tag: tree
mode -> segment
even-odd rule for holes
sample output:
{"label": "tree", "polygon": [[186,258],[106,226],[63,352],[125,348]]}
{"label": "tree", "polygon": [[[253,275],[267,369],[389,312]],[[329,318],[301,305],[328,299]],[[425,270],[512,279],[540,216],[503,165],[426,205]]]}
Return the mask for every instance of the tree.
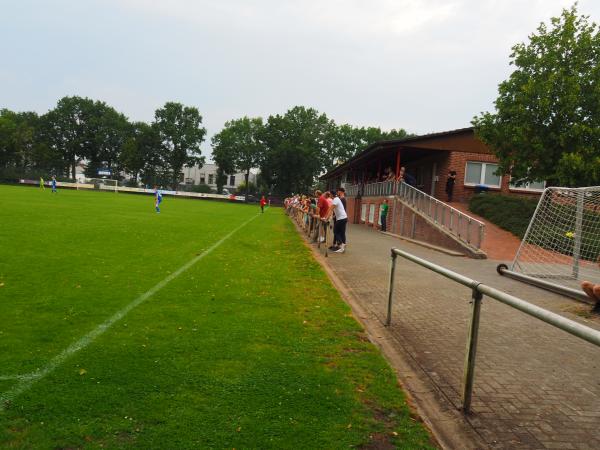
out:
{"label": "tree", "polygon": [[251,169],[258,167],[265,153],[265,148],[260,139],[263,127],[263,123],[262,118],[252,118],[244,117],[226,122],[224,128],[212,138],[212,144],[213,150],[212,155],[215,162],[224,172],[230,174],[237,171],[245,173],[246,201],[249,194],[248,187],[249,174]]}
{"label": "tree", "polygon": [[564,9],[560,17],[552,18],[550,27],[542,23],[530,37],[528,43],[519,43],[512,48],[510,64],[516,67],[510,78],[499,85],[499,95],[495,103],[496,113],[485,112],[472,120],[477,136],[494,150],[500,161],[500,170],[523,182],[545,180],[569,186],[600,184],[600,36],[596,24],[588,22],[588,16],[578,16],[576,4],[568,10]]}
{"label": "tree", "polygon": [[163,151],[164,160],[170,172],[173,187],[177,186],[180,172],[184,166],[190,167],[196,164],[203,166],[205,158],[201,156],[200,145],[203,141],[207,130],[201,126],[202,118],[197,108],[193,107],[184,107],[181,103],[167,102],[163,107],[155,111],[155,126],[158,131]]}
{"label": "tree", "polygon": [[72,178],[76,177],[76,164],[84,158],[89,157],[90,144],[93,134],[90,129],[90,115],[93,108],[93,101],[89,99],[75,96],[73,97],[64,97],[59,100],[56,107],[43,116],[45,127],[45,138],[50,149],[61,156],[67,173],[70,168]]}
{"label": "tree", "polygon": [[131,125],[126,117],[104,102],[96,101],[89,105],[87,113],[88,123],[86,145],[86,153],[89,161],[86,170],[86,175],[92,177],[96,176],[98,168],[107,168],[114,169],[113,173],[118,173],[118,166],[119,156],[123,148],[124,144],[131,132]]}
{"label": "tree", "polygon": [[35,167],[38,162],[36,159],[37,154],[39,117],[35,112],[14,112],[3,108],[0,112],[0,167],[13,167],[22,173],[29,169]]}
{"label": "tree", "polygon": [[261,141],[265,146],[265,156],[261,163],[261,177],[267,185],[274,187],[276,193],[284,195],[294,192],[307,192],[312,186],[316,177],[323,171],[325,157],[324,142],[330,122],[325,114],[320,114],[315,109],[296,106],[282,115],[270,116],[261,133]]}

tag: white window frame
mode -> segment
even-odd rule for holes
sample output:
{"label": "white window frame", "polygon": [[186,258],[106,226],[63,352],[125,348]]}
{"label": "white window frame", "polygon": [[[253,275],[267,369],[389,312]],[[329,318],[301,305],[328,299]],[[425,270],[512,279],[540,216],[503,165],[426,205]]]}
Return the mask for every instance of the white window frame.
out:
{"label": "white window frame", "polygon": [[368,223],[374,224],[375,214],[375,204],[370,204],[369,207],[369,218]]}
{"label": "white window frame", "polygon": [[362,204],[361,207],[361,220],[362,222],[366,222],[367,210],[367,204]]}
{"label": "white window frame", "polygon": [[[502,176],[499,177],[499,184],[495,185],[485,183],[486,165],[490,164],[498,166],[500,164],[492,162],[472,161],[468,161],[465,163],[465,167],[464,186],[486,186],[492,188],[501,188],[502,180]],[[467,182],[467,173],[468,175],[467,168],[469,163],[474,164],[481,164],[481,168],[480,183],[473,183]]]}

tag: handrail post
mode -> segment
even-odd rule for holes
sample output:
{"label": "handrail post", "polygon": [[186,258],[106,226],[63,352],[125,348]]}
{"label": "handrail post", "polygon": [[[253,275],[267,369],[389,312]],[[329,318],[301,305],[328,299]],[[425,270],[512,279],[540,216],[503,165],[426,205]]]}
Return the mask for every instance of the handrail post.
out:
{"label": "handrail post", "polygon": [[470,411],[474,378],[475,364],[478,336],[479,325],[480,317],[481,303],[483,296],[478,290],[477,285],[472,290],[472,301],[471,316],[468,335],[464,365],[462,400],[462,407],[463,413],[468,414]]}
{"label": "handrail post", "polygon": [[397,256],[392,247],[391,253],[390,270],[389,282],[388,295],[388,300],[387,315],[386,319],[385,326],[390,326],[391,322],[392,308],[394,285]]}

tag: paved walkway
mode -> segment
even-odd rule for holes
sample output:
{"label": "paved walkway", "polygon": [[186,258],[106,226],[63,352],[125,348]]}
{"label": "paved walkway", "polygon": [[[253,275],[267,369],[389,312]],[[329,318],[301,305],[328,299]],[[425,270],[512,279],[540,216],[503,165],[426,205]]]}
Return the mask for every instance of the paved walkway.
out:
{"label": "paved walkway", "polygon": [[450,203],[451,206],[463,212],[468,215],[485,223],[485,233],[481,248],[487,255],[489,259],[496,260],[512,261],[521,243],[520,239],[515,236],[511,233],[501,228],[469,210],[467,205],[463,203]]}
{"label": "paved walkway", "polygon": [[[600,449],[600,349],[493,300],[483,299],[473,398],[473,414],[467,418],[468,422],[490,448],[537,449],[542,448],[581,449]],[[428,379],[454,407],[459,408],[463,362],[469,314],[470,290],[399,257],[397,269],[395,299],[391,331],[394,344],[418,365]],[[385,315],[390,247],[398,247],[589,326],[600,329],[600,321],[585,316],[590,307],[495,274],[496,261],[476,260],[446,255],[358,226],[349,226],[348,237],[349,245],[345,254],[330,254],[326,262],[364,308],[383,320]]]}

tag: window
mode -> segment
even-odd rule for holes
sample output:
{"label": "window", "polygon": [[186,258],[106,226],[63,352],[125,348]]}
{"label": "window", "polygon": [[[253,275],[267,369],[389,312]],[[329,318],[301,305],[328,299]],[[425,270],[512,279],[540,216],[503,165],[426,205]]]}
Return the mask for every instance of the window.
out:
{"label": "window", "polygon": [[208,184],[214,184],[214,174],[209,174],[208,177]]}
{"label": "window", "polygon": [[206,184],[206,181],[205,174],[201,174],[200,177],[200,184]]}
{"label": "window", "polygon": [[179,175],[179,182],[182,183],[184,182],[184,177],[185,177],[183,172],[182,171]]}
{"label": "window", "polygon": [[498,164],[493,163],[473,162],[469,161],[466,165],[465,181],[465,185],[485,185],[495,187],[500,187],[501,177],[495,173],[498,169]]}
{"label": "window", "polygon": [[370,204],[369,207],[369,223],[373,223],[374,222],[375,212],[375,204]]}
{"label": "window", "polygon": [[362,204],[361,207],[361,221],[364,222],[366,221],[367,207],[367,205],[366,204]]}
{"label": "window", "polygon": [[231,186],[235,186],[235,175],[230,175],[229,180],[229,185]]}

